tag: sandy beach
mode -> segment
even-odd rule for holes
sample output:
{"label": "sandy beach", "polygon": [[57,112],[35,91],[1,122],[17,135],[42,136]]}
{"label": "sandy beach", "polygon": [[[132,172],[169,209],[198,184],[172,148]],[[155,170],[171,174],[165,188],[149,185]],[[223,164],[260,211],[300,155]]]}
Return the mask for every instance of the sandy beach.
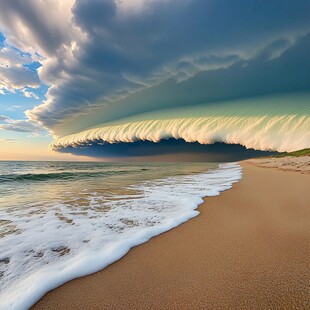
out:
{"label": "sandy beach", "polygon": [[309,191],[310,175],[297,172],[263,168],[244,162],[243,167],[243,178],[230,189],[219,196],[206,198],[204,203],[199,207],[200,215],[176,228],[152,239],[148,242],[131,250],[124,258],[95,274],[71,281],[45,295],[32,309],[40,309],[305,309],[310,307],[310,288],[309,284],[310,274],[310,231],[309,227],[310,215],[310,196]]}

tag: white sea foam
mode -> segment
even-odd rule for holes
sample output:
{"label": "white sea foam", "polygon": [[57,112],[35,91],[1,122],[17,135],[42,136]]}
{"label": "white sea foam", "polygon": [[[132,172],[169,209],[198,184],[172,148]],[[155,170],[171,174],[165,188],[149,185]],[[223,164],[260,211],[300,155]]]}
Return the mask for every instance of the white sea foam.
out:
{"label": "white sea foam", "polygon": [[11,231],[0,238],[0,270],[1,274],[0,283],[0,308],[5,310],[12,309],[27,309],[39,299],[48,291],[72,279],[98,271],[125,255],[132,247],[144,243],[152,237],[164,232],[198,215],[197,207],[202,201],[202,197],[219,195],[220,192],[228,189],[241,178],[241,168],[237,163],[219,164],[217,169],[185,176],[177,176],[143,182],[135,185],[129,186],[127,194],[114,195],[108,199],[95,193],[89,196],[87,205],[81,204],[77,201],[73,208],[64,202],[55,204],[47,209],[42,209],[38,203],[24,209],[11,208],[0,211],[0,218],[7,223]]}
{"label": "white sea foam", "polygon": [[56,150],[68,147],[90,146],[92,142],[101,141],[111,143],[127,142],[132,142],[140,140],[158,142],[162,139],[174,138],[175,139],[183,139],[187,142],[198,142],[202,144],[211,144],[215,142],[222,142],[230,144],[239,144],[249,148],[266,151],[293,151],[310,147],[310,118],[308,115],[293,114],[289,115],[236,116],[215,116],[193,117],[180,118],[163,120],[149,120],[133,122],[118,125],[98,127],[57,139],[51,144],[52,149]]}

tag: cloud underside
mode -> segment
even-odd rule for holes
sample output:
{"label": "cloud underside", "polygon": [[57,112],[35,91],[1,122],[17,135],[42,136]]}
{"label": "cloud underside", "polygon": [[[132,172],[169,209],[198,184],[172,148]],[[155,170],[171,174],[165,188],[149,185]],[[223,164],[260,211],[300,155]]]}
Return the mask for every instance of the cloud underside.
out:
{"label": "cloud underside", "polygon": [[58,151],[62,153],[68,153],[79,156],[89,156],[107,160],[110,161],[117,161],[121,160],[132,161],[179,161],[183,162],[187,161],[210,162],[237,161],[255,157],[268,156],[278,153],[267,151],[260,151],[252,149],[247,149],[243,146],[236,144],[215,143],[210,145],[200,144],[197,142],[188,143],[181,139],[166,139],[156,143],[148,141],[138,141],[130,143],[105,144],[99,143],[93,143],[91,148],[85,147],[73,148],[75,147],[68,147]]}

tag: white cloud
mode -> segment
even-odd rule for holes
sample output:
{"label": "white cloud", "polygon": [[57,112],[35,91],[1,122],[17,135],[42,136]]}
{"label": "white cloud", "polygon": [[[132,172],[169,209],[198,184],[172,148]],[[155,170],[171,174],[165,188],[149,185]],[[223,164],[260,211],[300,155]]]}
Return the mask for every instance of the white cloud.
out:
{"label": "white cloud", "polygon": [[28,120],[16,120],[4,115],[0,115],[0,122],[4,122],[0,125],[0,130],[6,130],[18,132],[28,132],[38,134],[43,132],[42,128],[33,122],[32,122]]}
{"label": "white cloud", "polygon": [[5,91],[12,92],[16,92],[14,91],[20,90],[27,86],[29,87],[36,88],[40,86],[40,81],[38,76],[36,72],[31,71],[24,67],[17,66],[15,67],[0,67],[0,74],[2,78],[0,82],[0,88]]}
{"label": "white cloud", "polygon": [[27,1],[27,5],[24,5],[24,0],[16,0],[14,1],[2,1],[0,7],[0,12],[1,26],[5,35],[10,43],[19,49],[35,55],[35,54],[51,56],[56,54],[58,49],[61,49],[66,42],[70,42],[74,31],[71,26],[71,9],[75,0],[47,0],[43,1],[31,0]]}
{"label": "white cloud", "polygon": [[29,97],[27,92],[22,91],[25,86],[35,88],[39,87],[41,83],[37,72],[29,69],[26,65],[30,65],[33,61],[31,55],[27,54],[8,46],[4,46],[6,47],[0,48],[0,90],[1,94],[5,94],[7,92],[14,93],[20,90],[24,95]]}
{"label": "white cloud", "polygon": [[5,110],[10,111],[14,111],[19,109],[23,107],[20,105],[13,105],[9,107]]}
{"label": "white cloud", "polygon": [[22,93],[23,93],[25,97],[30,98],[32,98],[38,100],[40,99],[38,95],[37,95],[33,92],[29,91],[26,89],[22,89]]}
{"label": "white cloud", "polygon": [[22,53],[19,51],[10,47],[4,46],[6,47],[0,48],[0,65],[4,67],[20,66],[26,64],[32,63],[33,61],[31,55],[30,55],[26,53]]}

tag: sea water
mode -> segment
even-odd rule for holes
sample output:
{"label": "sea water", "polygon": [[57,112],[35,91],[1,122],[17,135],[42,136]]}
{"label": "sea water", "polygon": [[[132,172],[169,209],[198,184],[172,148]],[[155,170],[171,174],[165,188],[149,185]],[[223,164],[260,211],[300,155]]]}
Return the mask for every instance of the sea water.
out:
{"label": "sea water", "polygon": [[4,162],[0,163],[0,309],[27,309],[50,290],[72,279],[98,271],[125,255],[131,248],[198,215],[197,207],[202,201],[202,197],[219,195],[220,192],[231,188],[232,184],[241,178],[241,167],[236,163],[213,164],[209,163],[128,163],[46,162]]}

